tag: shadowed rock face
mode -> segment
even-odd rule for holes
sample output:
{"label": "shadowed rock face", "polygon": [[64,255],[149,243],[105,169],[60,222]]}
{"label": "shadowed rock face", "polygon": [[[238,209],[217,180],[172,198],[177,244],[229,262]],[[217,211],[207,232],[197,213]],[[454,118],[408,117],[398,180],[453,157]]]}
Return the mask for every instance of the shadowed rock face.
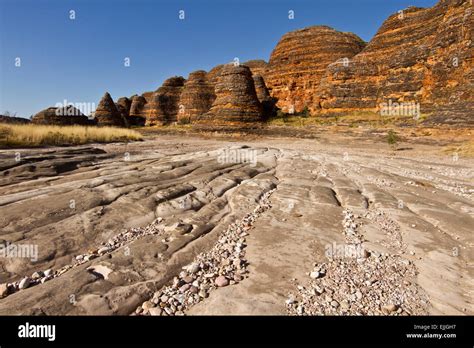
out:
{"label": "shadowed rock face", "polygon": [[273,97],[278,99],[278,106],[288,113],[293,107],[295,112],[301,112],[307,105],[311,111],[317,109],[318,105],[314,97],[318,95],[320,80],[324,76],[328,65],[344,58],[351,58],[362,50],[366,43],[353,33],[343,33],[326,26],[314,26],[288,33],[283,36],[273,51],[271,55],[267,71],[265,75],[265,81]]}
{"label": "shadowed rock face", "polygon": [[211,108],[204,118],[206,122],[227,122],[231,123],[234,122],[239,123],[258,122],[262,120],[262,106],[258,99],[254,83],[250,69],[246,66],[241,65],[237,66],[233,64],[227,64],[222,69],[217,83],[215,87],[216,98]]}
{"label": "shadowed rock face", "polygon": [[276,113],[276,100],[271,97],[269,92],[266,86],[264,79],[261,75],[255,75],[254,73],[253,78],[255,87],[258,99],[262,105],[263,109],[263,113],[264,117],[269,117]]}
{"label": "shadowed rock face", "polygon": [[[145,105],[146,101],[143,97],[135,95],[130,98],[124,97],[119,98],[116,104],[117,108],[121,114],[127,121],[128,125],[133,126],[145,126],[145,118],[142,114],[144,105]],[[132,104],[134,104],[133,107],[133,115],[132,112]],[[135,98],[135,104],[132,102]]]}
{"label": "shadowed rock face", "polygon": [[128,117],[130,112],[131,105],[131,101],[129,98],[125,97],[122,97],[117,100],[116,105],[117,108],[122,115],[124,117]]}
{"label": "shadowed rock face", "polygon": [[458,110],[460,115],[468,115],[474,106],[473,83],[473,46],[472,42],[474,25],[470,1],[452,0],[439,2],[435,7],[424,9],[412,7],[393,15],[386,20],[376,35],[363,51],[351,59],[347,66],[335,64],[330,65],[321,86],[323,90],[321,104],[323,109],[341,111],[379,108],[381,104],[390,100],[394,102],[414,102],[421,103],[422,111],[436,110],[439,115],[448,110],[452,113]]}
{"label": "shadowed rock face", "polygon": [[69,106],[59,108],[57,107],[51,107],[43,110],[34,115],[32,119],[32,123],[36,124],[49,125],[93,125],[94,121],[89,120],[82,112],[70,104]]}
{"label": "shadowed rock face", "polygon": [[214,91],[214,86],[208,82],[206,72],[202,70],[191,72],[184,86],[182,93],[180,97],[178,117],[178,121],[184,120],[193,122],[198,119],[210,109],[216,97]]}
{"label": "shadowed rock face", "polygon": [[145,108],[146,120],[146,125],[161,125],[176,122],[179,109],[179,99],[184,86],[185,79],[180,76],[178,77],[173,77],[166,80],[163,84],[152,96],[150,102],[146,104]]}
{"label": "shadowed rock face", "polygon": [[131,97],[131,105],[129,115],[132,116],[143,116],[144,118],[144,113],[143,113],[146,102],[147,103],[146,99],[142,96],[134,95],[136,96]]}
{"label": "shadowed rock face", "polygon": [[100,102],[95,112],[95,118],[99,126],[107,126],[126,127],[127,125],[126,119],[122,115],[117,108],[113,100],[108,92],[106,92]]}

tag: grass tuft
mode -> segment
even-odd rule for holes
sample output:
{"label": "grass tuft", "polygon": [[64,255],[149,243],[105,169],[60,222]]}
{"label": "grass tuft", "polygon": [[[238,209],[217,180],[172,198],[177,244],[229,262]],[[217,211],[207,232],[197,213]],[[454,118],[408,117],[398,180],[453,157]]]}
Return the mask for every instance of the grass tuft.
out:
{"label": "grass tuft", "polygon": [[125,142],[142,140],[142,135],[138,132],[128,129],[109,127],[68,126],[37,125],[29,124],[24,125],[18,124],[0,124],[0,147],[34,147],[51,145],[56,146],[73,145],[77,145],[96,142],[100,143],[117,142]]}

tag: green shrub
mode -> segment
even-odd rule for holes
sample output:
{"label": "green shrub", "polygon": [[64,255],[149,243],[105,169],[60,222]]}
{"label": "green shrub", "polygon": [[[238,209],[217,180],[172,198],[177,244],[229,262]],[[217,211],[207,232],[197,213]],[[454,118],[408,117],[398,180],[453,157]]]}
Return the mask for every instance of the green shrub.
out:
{"label": "green shrub", "polygon": [[392,147],[396,147],[397,143],[399,140],[399,138],[395,131],[391,130],[389,130],[387,136],[387,143]]}

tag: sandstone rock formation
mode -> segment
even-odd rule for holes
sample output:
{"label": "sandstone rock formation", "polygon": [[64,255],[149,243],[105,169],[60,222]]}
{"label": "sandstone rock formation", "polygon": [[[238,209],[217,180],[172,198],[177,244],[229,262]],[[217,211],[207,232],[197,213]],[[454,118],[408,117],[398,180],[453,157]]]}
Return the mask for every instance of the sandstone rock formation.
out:
{"label": "sandstone rock formation", "polygon": [[79,110],[71,105],[63,107],[50,107],[39,112],[33,116],[32,121],[33,124],[51,125],[92,125],[96,123],[90,119],[86,116]]}
{"label": "sandstone rock formation", "polygon": [[296,112],[301,112],[307,105],[312,112],[318,108],[317,102],[314,97],[318,96],[318,91],[321,78],[325,75],[326,67],[330,64],[338,61],[343,62],[344,57],[349,59],[362,50],[366,44],[356,34],[340,32],[326,26],[314,26],[285,34],[272,52],[267,70],[265,74],[265,81],[273,97],[278,99],[278,105],[283,111],[290,112],[292,108]]}
{"label": "sandstone rock formation", "polygon": [[147,103],[145,107],[146,121],[146,125],[162,125],[177,122],[177,117],[179,109],[179,99],[184,86],[185,79],[180,76],[178,77],[172,77],[166,80],[163,84],[152,96],[150,102]]}
{"label": "sandstone rock formation", "polygon": [[209,82],[210,83],[215,86],[217,83],[220,75],[225,65],[223,64],[219,65],[218,65],[211,69],[207,74],[207,79]]}
{"label": "sandstone rock formation", "polygon": [[262,60],[250,60],[245,62],[242,64],[250,68],[252,75],[259,75],[265,78],[266,72],[268,68],[268,64],[266,61]]}
{"label": "sandstone rock formation", "polygon": [[128,125],[126,120],[117,108],[113,100],[108,92],[106,92],[100,102],[95,112],[95,118],[99,126],[108,126],[125,127]]}
{"label": "sandstone rock formation", "polygon": [[221,71],[218,81],[215,87],[216,98],[210,110],[203,118],[204,123],[211,123],[215,124],[226,123],[230,125],[244,124],[254,122],[258,122],[262,120],[262,106],[257,96],[254,83],[250,69],[246,66],[242,65],[237,66],[231,63],[224,66]]}
{"label": "sandstone rock formation", "polygon": [[118,99],[116,103],[115,103],[117,108],[122,115],[125,118],[129,116],[131,105],[131,101],[129,98],[125,97],[122,97]]}
{"label": "sandstone rock formation", "polygon": [[193,122],[209,111],[216,97],[214,90],[214,85],[207,80],[207,75],[205,71],[201,70],[190,73],[188,79],[185,84],[181,94],[179,103],[178,122]]}
{"label": "sandstone rock formation", "polygon": [[389,17],[384,23],[376,35],[362,52],[353,57],[347,65],[335,64],[330,65],[321,86],[322,92],[321,106],[326,111],[345,111],[366,109],[377,110],[387,101],[420,103],[422,112],[433,112],[437,121],[460,122],[474,110],[474,95],[473,91],[474,71],[473,24],[472,7],[467,0],[442,0],[435,6],[427,9],[411,7]]}
{"label": "sandstone rock formation", "polygon": [[257,97],[262,105],[263,109],[263,114],[265,118],[272,117],[276,112],[276,100],[270,96],[270,94],[266,86],[264,79],[261,75],[255,75],[254,73],[253,78],[256,91]]}
{"label": "sandstone rock formation", "polygon": [[146,103],[147,103],[146,99],[142,96],[135,95],[131,97],[131,105],[130,109],[129,116],[142,116],[144,117],[143,111]]}

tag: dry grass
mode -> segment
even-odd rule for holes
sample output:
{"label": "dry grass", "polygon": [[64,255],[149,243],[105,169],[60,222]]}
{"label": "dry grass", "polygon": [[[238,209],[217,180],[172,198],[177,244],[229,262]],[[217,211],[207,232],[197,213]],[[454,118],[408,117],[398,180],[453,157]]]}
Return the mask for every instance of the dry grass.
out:
{"label": "dry grass", "polygon": [[458,156],[467,157],[471,158],[474,157],[474,140],[469,140],[471,141],[466,141],[456,146],[448,146],[444,148],[444,152],[448,153],[449,154],[457,154]]}
{"label": "dry grass", "polygon": [[33,147],[51,145],[59,146],[64,145],[77,145],[96,142],[101,143],[135,141],[142,140],[142,135],[138,132],[127,129],[108,127],[65,126],[34,125],[30,124],[23,125],[7,124],[0,124],[0,147]]}

